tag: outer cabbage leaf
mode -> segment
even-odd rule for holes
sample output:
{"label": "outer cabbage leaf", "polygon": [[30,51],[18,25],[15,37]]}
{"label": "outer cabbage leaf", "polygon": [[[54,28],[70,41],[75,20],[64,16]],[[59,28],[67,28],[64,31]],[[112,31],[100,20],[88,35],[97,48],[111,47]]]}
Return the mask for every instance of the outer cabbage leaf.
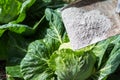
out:
{"label": "outer cabbage leaf", "polygon": [[26,54],[28,45],[30,42],[29,40],[22,36],[21,35],[10,32],[9,33],[4,35],[7,36],[3,38],[7,40],[3,43],[7,44],[5,45],[7,49],[6,48],[7,59],[6,63],[7,61],[7,66],[11,66],[20,65],[20,63],[22,59],[25,55]]}
{"label": "outer cabbage leaf", "polygon": [[114,53],[114,54],[110,56],[104,67],[100,69],[99,74],[101,75],[98,76],[98,80],[104,79],[105,77],[112,73],[117,69],[120,64],[120,48],[119,50]]}
{"label": "outer cabbage leaf", "polygon": [[105,54],[106,50],[108,47],[110,43],[110,39],[108,39],[97,43],[95,47],[93,48],[92,52],[96,55],[98,62],[97,69],[99,69],[101,65],[103,57]]}
{"label": "outer cabbage leaf", "polygon": [[98,43],[98,45],[96,45],[94,49],[93,50],[93,51],[98,58],[99,56],[99,61],[98,65],[100,66],[99,69],[97,68],[93,76],[92,77],[93,80],[106,80],[107,76],[111,74],[112,73],[114,73],[120,64],[120,35],[116,35],[118,36],[114,36],[108,39]]}
{"label": "outer cabbage leaf", "polygon": [[60,50],[54,52],[52,56],[51,56],[49,61],[48,64],[49,62],[49,67],[53,69],[54,70],[56,75],[57,75],[57,79],[60,80],[86,80],[92,73],[94,68],[95,60],[96,62],[95,56],[91,53],[87,53],[87,52],[83,54],[82,54],[79,52],[72,51],[71,49],[61,49],[63,50],[58,51]]}
{"label": "outer cabbage leaf", "polygon": [[[32,7],[32,4],[36,1],[34,0],[23,0],[25,1],[21,0],[23,1],[19,0],[21,1],[17,0],[0,0],[0,23],[1,23],[4,25],[0,25],[0,38],[6,30],[9,30],[16,33],[23,34],[31,34],[33,31],[34,30],[26,25],[18,24],[17,23],[21,22],[25,19],[26,15],[26,11],[31,5]],[[4,23],[9,23],[7,24],[3,24]]]}
{"label": "outer cabbage leaf", "polygon": [[14,22],[17,23],[23,21],[26,15],[25,13],[27,8],[28,8],[36,1],[34,0],[27,0],[23,1],[15,0],[0,0],[0,23],[7,23],[12,21],[16,21]]}
{"label": "outer cabbage leaf", "polygon": [[18,34],[16,34],[12,32],[9,32],[5,34],[1,37],[0,38],[0,59],[5,60],[7,60],[7,63],[13,63],[11,65],[19,61],[20,61],[21,58],[23,58],[26,52],[26,49],[28,45],[29,41],[30,40],[27,40],[22,36]]}
{"label": "outer cabbage leaf", "polygon": [[28,45],[29,41],[26,41],[22,36],[11,32],[12,33],[7,32],[9,33],[5,34],[1,37],[0,38],[0,61],[1,59],[6,61],[4,62],[6,65],[7,66],[6,69],[7,78],[9,78],[8,80],[12,80],[11,78],[13,78],[13,80],[14,80],[13,76],[14,77],[17,77],[22,78],[21,72],[20,71],[20,67],[15,65],[20,65],[20,63],[21,59],[25,56],[26,52],[26,49]]}
{"label": "outer cabbage leaf", "polygon": [[44,73],[45,70],[46,72],[47,67],[47,63],[46,62],[48,58],[48,54],[47,56],[48,51],[45,44],[42,40],[37,40],[39,41],[36,41],[32,43],[29,45],[27,54],[23,60],[22,59],[21,65],[22,73],[25,79],[28,80],[37,80],[35,79],[39,80],[40,77],[41,79],[43,74],[41,73]]}
{"label": "outer cabbage leaf", "polygon": [[[45,38],[41,39],[31,43],[28,48],[27,54],[24,58],[21,63],[21,71],[25,80],[53,80],[54,78],[53,73],[49,68],[47,62],[47,61],[50,57],[53,52],[59,48],[60,43],[62,43],[62,35],[65,33],[63,32],[64,28],[61,20],[60,14],[58,12],[51,9],[46,9],[50,11],[52,15],[50,16],[50,15],[46,15],[46,17],[51,17],[48,19],[47,20],[49,21],[50,27],[46,29],[46,33]],[[45,13],[47,14],[47,12]]]}
{"label": "outer cabbage leaf", "polygon": [[[51,9],[47,8],[46,8],[45,12],[46,18],[49,22],[50,27],[49,25],[50,29],[47,30],[47,34],[46,37],[50,37],[60,42],[61,43],[63,43],[62,40],[63,42],[62,37],[64,33],[64,29],[62,21],[61,16],[59,12],[60,12],[59,9],[55,11]],[[61,26],[62,26],[62,27],[61,28]],[[51,34],[52,33],[54,34]]]}
{"label": "outer cabbage leaf", "polygon": [[100,70],[98,73],[99,76],[98,79],[99,80],[103,79],[110,74],[114,72],[115,72],[115,71],[118,67],[120,64],[120,35],[118,35],[110,38],[113,40],[109,43],[113,45],[112,48],[111,52],[110,50],[109,53],[108,59],[104,65]]}
{"label": "outer cabbage leaf", "polygon": [[34,31],[32,28],[26,25],[18,24],[14,24],[8,23],[10,24],[7,24],[0,26],[0,38],[6,30],[8,30],[12,32],[14,32],[20,34],[29,35],[33,33]]}
{"label": "outer cabbage leaf", "polygon": [[7,66],[6,69],[6,74],[9,76],[22,78],[22,74],[20,72],[20,66],[18,65],[14,66]]}
{"label": "outer cabbage leaf", "polygon": [[19,14],[20,8],[22,4],[22,3],[17,0],[0,0],[0,23],[9,23],[7,22],[11,21],[16,18]]}
{"label": "outer cabbage leaf", "polygon": [[46,79],[50,80],[50,77],[51,79],[54,77],[51,77],[53,74],[54,73],[50,71],[48,66],[47,61],[49,58],[49,57],[52,53],[57,47],[58,45],[57,46],[54,42],[54,40],[49,40],[49,42],[47,38],[47,40],[43,39],[45,40],[38,40],[30,44],[28,48],[27,54],[23,60],[22,59],[21,66],[21,71],[25,80],[46,80]]}

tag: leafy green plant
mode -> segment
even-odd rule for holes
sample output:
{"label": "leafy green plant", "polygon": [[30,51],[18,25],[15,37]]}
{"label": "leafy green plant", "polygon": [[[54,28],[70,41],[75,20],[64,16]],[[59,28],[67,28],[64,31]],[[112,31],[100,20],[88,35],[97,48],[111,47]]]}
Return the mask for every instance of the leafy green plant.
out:
{"label": "leafy green plant", "polygon": [[[46,61],[48,60],[54,50],[55,51],[59,46],[61,42],[62,44],[62,37],[64,28],[58,13],[57,11],[54,11],[50,9],[46,9],[46,17],[48,21],[49,19],[50,28],[47,29],[47,34],[46,34],[44,39],[38,40],[34,42],[29,45],[27,54],[23,60],[22,59],[21,65],[21,69],[25,79],[28,80],[32,79],[31,80],[35,79],[39,80],[39,79],[43,80],[48,77],[49,75],[47,71],[48,67],[47,63]],[[37,66],[32,66],[34,64]],[[40,74],[35,74],[38,72]],[[36,68],[37,67],[39,68]],[[42,78],[43,76],[43,79]]]}
{"label": "leafy green plant", "polygon": [[23,1],[15,0],[8,0],[10,1],[6,0],[0,0],[0,23],[9,23],[7,22],[15,21],[15,23],[16,23],[20,22],[24,20],[26,14],[25,13],[26,9],[30,7],[35,1],[36,0],[27,0]]}
{"label": "leafy green plant", "polygon": [[0,3],[0,36],[0,60],[5,60],[6,62],[6,68],[7,80],[118,80],[120,68],[120,35],[117,35],[97,43],[86,47],[79,50],[73,51],[70,45],[69,39],[63,25],[61,17],[60,8],[64,6],[65,2],[63,1],[73,1],[71,0],[8,0],[1,0]]}
{"label": "leafy green plant", "polygon": [[53,69],[55,74],[57,75],[57,79],[60,80],[84,80],[88,78],[91,74],[94,68],[94,65],[96,60],[94,55],[88,52],[87,54],[87,52],[83,54],[82,54],[79,52],[72,51],[71,49],[63,49],[59,51],[55,51],[51,57],[50,58],[49,63],[48,61],[49,67]]}
{"label": "leafy green plant", "polygon": [[[119,58],[120,59],[119,48],[117,47],[119,43],[119,38],[120,38],[119,34],[118,36],[115,36],[103,41],[102,41],[96,44],[96,45],[92,45],[85,48],[84,48],[77,51],[74,51],[72,50],[68,47],[68,49],[66,47],[63,47],[62,48],[55,51],[50,55],[50,57],[47,58],[48,59],[40,58],[46,61],[43,64],[48,68],[42,67],[42,65],[39,65],[39,68],[42,67],[43,69],[39,70],[42,71],[43,73],[41,74],[41,72],[40,72],[40,75],[42,75],[42,77],[43,77],[43,73],[44,73],[44,78],[39,77],[39,78],[32,78],[32,77],[35,77],[33,76],[30,78],[29,79],[31,79],[31,78],[35,80],[39,80],[40,78],[41,80],[46,80],[48,76],[49,78],[48,80],[50,80],[50,76],[51,76],[51,79],[53,79],[53,76],[55,80],[57,79],[57,80],[107,80],[107,78],[109,78],[109,76],[111,73],[115,72],[116,69],[117,69],[120,63]],[[30,67],[30,65],[28,67],[26,67],[22,65],[27,65],[29,62],[31,62],[31,61],[25,61],[24,59],[29,59],[28,57],[26,57],[23,59],[23,62],[21,64],[22,70],[24,70],[23,73],[25,73],[25,71],[27,72],[27,70],[26,69]],[[45,76],[45,72],[49,71],[49,73],[46,74]],[[28,75],[26,75],[28,73],[24,74],[25,76],[28,76]],[[27,64],[24,64],[24,62],[27,62]],[[40,62],[40,59],[39,60],[38,62]],[[44,50],[47,50],[44,48]],[[108,44],[107,46],[106,44]],[[42,52],[40,52],[41,54]],[[33,54],[32,52],[31,54]],[[34,66],[34,68],[36,67]],[[43,69],[45,69],[44,71]],[[29,56],[30,56],[30,53]],[[38,66],[37,66],[36,69]],[[34,58],[35,59],[35,57]]]}

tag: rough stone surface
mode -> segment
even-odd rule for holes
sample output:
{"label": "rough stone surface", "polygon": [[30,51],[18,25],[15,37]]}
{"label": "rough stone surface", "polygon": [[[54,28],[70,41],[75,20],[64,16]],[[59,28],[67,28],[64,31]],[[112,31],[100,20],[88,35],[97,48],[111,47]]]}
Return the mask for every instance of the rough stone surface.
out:
{"label": "rough stone surface", "polygon": [[68,35],[70,39],[71,46],[72,46],[74,50],[82,48],[90,44],[96,43],[97,42],[106,38],[107,34],[107,31],[111,28],[112,24],[109,18],[106,17],[108,16],[106,16],[98,10],[97,9],[95,10],[85,11],[84,9],[75,7],[71,7],[64,9],[62,12],[62,18],[65,25],[65,27],[67,31]]}

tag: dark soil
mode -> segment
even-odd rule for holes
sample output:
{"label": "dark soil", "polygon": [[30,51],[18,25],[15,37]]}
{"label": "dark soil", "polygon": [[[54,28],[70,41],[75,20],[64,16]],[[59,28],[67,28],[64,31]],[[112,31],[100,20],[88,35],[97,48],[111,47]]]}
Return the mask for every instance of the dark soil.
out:
{"label": "dark soil", "polygon": [[0,60],[0,80],[6,80],[6,71],[5,70],[6,62],[2,60]]}

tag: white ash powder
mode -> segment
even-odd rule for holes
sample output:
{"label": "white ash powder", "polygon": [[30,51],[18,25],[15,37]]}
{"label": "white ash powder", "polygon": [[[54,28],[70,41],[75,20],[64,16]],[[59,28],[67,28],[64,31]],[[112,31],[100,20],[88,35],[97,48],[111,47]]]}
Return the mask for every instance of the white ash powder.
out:
{"label": "white ash powder", "polygon": [[86,11],[80,8],[71,7],[71,8],[64,9],[62,12],[62,18],[67,32],[70,39],[71,46],[72,46],[74,50],[82,48],[90,44],[96,43],[97,42],[106,38],[107,32],[111,27],[112,24],[111,23],[110,19],[109,19],[103,14],[101,14],[99,10]]}

